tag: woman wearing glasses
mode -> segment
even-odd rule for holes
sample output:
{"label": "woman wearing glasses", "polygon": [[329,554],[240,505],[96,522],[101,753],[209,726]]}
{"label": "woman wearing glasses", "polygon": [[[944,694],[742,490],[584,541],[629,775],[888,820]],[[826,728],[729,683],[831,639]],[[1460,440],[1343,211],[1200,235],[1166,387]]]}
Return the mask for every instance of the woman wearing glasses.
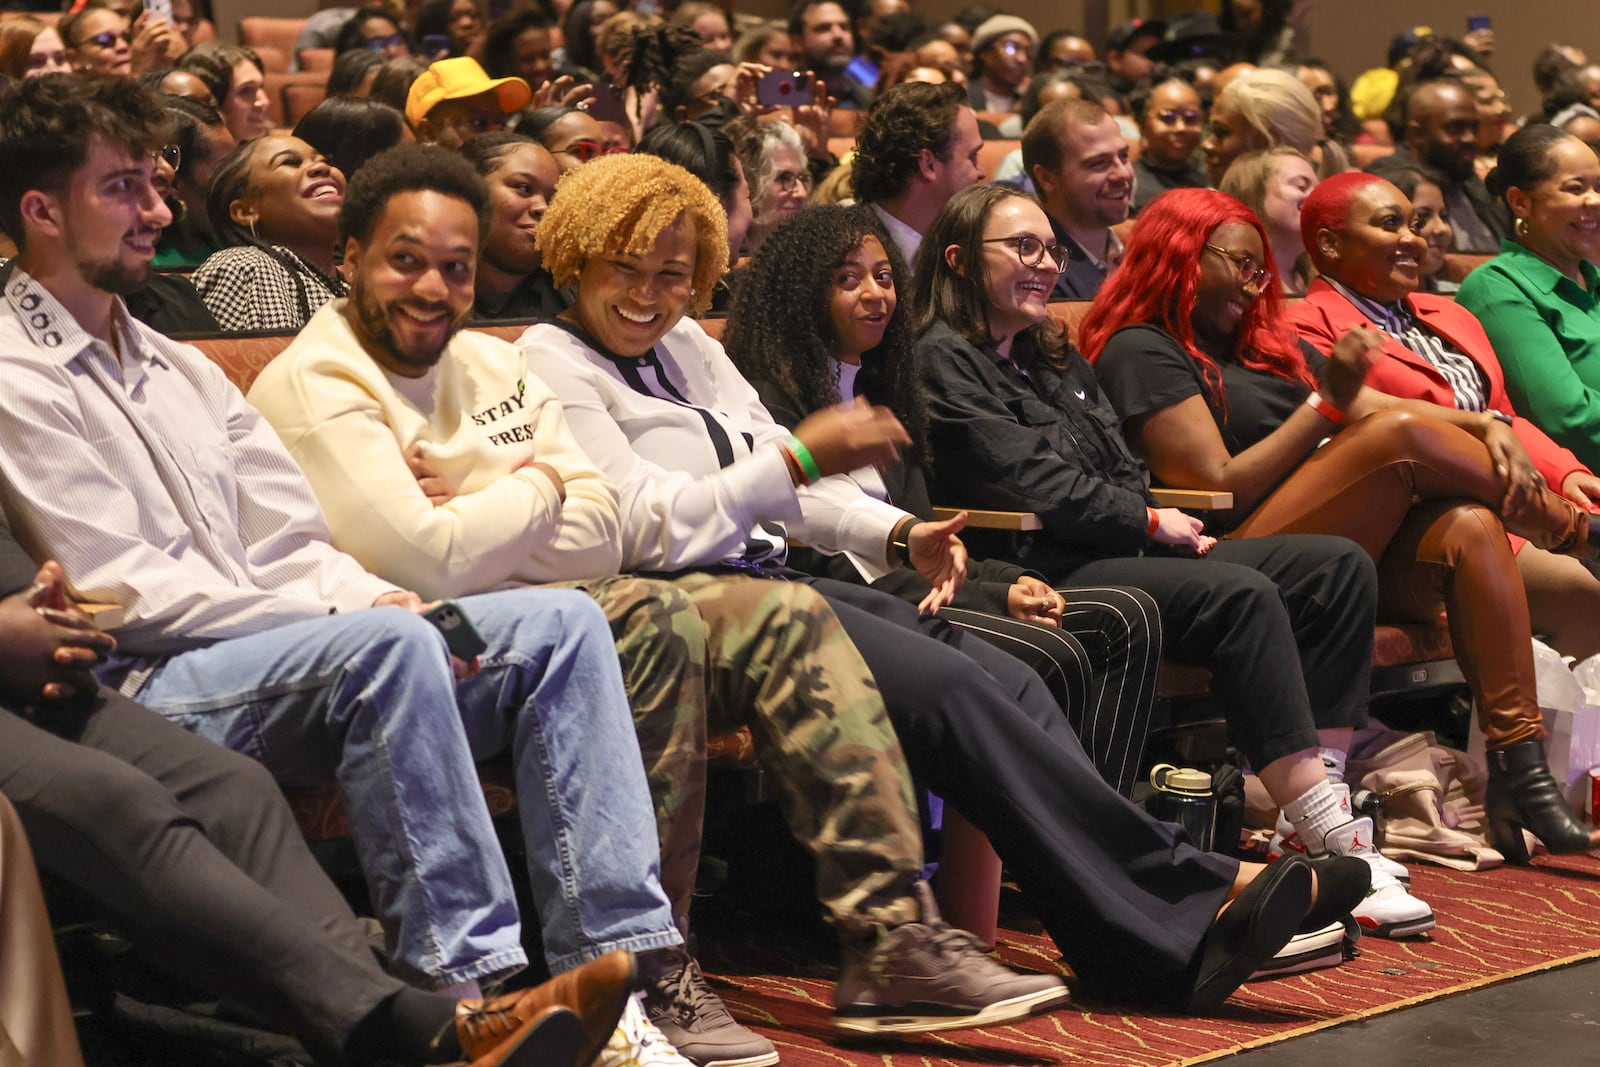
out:
{"label": "woman wearing glasses", "polygon": [[1159,194],[1173,188],[1204,188],[1210,184],[1207,174],[1197,161],[1196,152],[1203,135],[1205,117],[1200,95],[1191,84],[1172,77],[1133,94],[1130,103],[1141,133],[1142,151],[1132,164],[1136,176],[1133,209],[1134,215]]}
{"label": "woman wearing glasses", "polygon": [[526,111],[516,131],[532,137],[551,153],[563,174],[601,155],[628,151],[628,146],[586,111],[574,106],[558,105]]}
{"label": "woman wearing glasses", "polygon": [[741,118],[725,127],[725,131],[733,140],[749,183],[753,220],[742,247],[745,254],[753,256],[776,227],[806,206],[813,186],[813,177],[799,132],[785,120],[760,121],[753,118]]}
{"label": "woman wearing glasses", "polygon": [[[1286,532],[1334,533],[1358,542],[1378,566],[1380,616],[1393,621],[1430,622],[1446,609],[1456,655],[1476,701],[1491,751],[1488,807],[1494,843],[1510,860],[1527,859],[1519,828],[1531,829],[1554,852],[1593,848],[1591,834],[1568,811],[1544,762],[1542,718],[1535,697],[1528,600],[1506,528],[1555,553],[1588,553],[1588,514],[1549,489],[1505,417],[1386,395],[1365,384],[1371,363],[1384,364],[1390,340],[1356,314],[1324,357],[1297,342],[1271,278],[1276,265],[1260,221],[1237,201],[1217,191],[1180,189],[1151,204],[1131,233],[1123,265],[1098,294],[1081,339],[1134,450],[1166,486],[1231,490],[1235,500],[1228,545]],[[1339,255],[1318,257],[1318,267],[1345,284],[1375,292],[1372,299],[1393,300],[1396,276],[1408,272],[1414,285],[1421,240],[1410,233],[1404,211],[1358,234],[1370,214],[1359,202],[1340,225]],[[1333,204],[1367,182],[1394,188],[1368,175],[1343,175],[1323,183],[1306,203],[1306,233],[1319,235],[1319,204]]]}
{"label": "woman wearing glasses", "polygon": [[[937,500],[956,505],[1034,511],[1044,528],[1020,542],[984,546],[978,531],[966,531],[974,551],[1026,563],[1057,586],[1135,586],[1158,602],[1167,658],[1210,668],[1214,703],[1227,715],[1230,733],[1310,854],[1356,855],[1371,867],[1371,890],[1354,913],[1371,934],[1405,937],[1434,927],[1434,915],[1398,880],[1405,870],[1374,852],[1371,819],[1352,819],[1324,764],[1341,769],[1353,728],[1365,722],[1377,587],[1371,561],[1349,540],[1320,536],[1218,541],[1181,510],[1153,507],[1145,470],[1118,430],[1115,414],[1101,397],[1091,368],[1050,318],[1047,302],[1059,265],[1048,248],[1052,224],[1035,198],[990,185],[957,192],[935,219],[920,249],[913,276],[919,370],[925,386]],[[1138,284],[1169,295],[1194,286],[1175,277],[1162,289],[1147,275]],[[1150,211],[1194,191],[1177,190],[1151,204]],[[1128,279],[1127,259],[1111,279]]]}

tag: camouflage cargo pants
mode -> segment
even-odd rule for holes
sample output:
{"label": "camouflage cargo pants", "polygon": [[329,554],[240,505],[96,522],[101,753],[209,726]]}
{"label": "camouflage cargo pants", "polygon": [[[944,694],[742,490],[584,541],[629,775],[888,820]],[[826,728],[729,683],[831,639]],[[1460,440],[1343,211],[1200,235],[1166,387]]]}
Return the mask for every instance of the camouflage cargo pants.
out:
{"label": "camouflage cargo pants", "polygon": [[922,866],[921,842],[909,772],[871,673],[822,597],[806,585],[727,575],[692,573],[666,579],[623,576],[570,584],[589,590],[611,621],[657,815],[663,886],[681,924],[685,922],[697,868],[705,803],[706,737],[748,725],[759,761],[777,787],[779,800],[793,833],[816,857],[818,897],[843,933],[863,933],[876,923],[898,925],[919,915],[910,888]]}

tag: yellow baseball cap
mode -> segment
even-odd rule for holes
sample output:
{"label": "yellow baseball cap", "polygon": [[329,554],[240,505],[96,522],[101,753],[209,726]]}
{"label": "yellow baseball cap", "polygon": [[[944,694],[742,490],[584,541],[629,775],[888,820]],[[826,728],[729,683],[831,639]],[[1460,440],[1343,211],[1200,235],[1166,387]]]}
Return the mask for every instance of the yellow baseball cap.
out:
{"label": "yellow baseball cap", "polygon": [[476,60],[469,57],[458,57],[436,61],[415,80],[408,94],[405,110],[406,119],[415,128],[438,103],[494,92],[503,113],[509,115],[527,106],[532,98],[532,91],[526,81],[519,77],[491,79]]}

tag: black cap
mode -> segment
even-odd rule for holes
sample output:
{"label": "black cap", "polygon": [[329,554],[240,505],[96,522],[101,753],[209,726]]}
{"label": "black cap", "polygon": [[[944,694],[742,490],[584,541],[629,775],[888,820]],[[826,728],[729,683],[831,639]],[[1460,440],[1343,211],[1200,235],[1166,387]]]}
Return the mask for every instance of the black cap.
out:
{"label": "black cap", "polygon": [[1162,39],[1166,33],[1167,25],[1165,21],[1157,19],[1142,20],[1134,19],[1111,31],[1106,40],[1106,50],[1124,52],[1140,36],[1152,36],[1158,41]]}

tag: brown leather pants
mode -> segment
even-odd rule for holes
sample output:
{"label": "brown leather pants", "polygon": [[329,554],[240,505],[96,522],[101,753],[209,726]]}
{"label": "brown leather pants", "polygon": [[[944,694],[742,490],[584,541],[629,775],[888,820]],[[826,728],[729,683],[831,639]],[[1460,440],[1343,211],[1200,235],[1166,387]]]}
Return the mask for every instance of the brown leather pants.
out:
{"label": "brown leather pants", "polygon": [[1504,522],[1496,512],[1504,493],[1483,444],[1470,434],[1435,418],[1383,411],[1351,425],[1310,457],[1233,531],[1232,538],[1289,533],[1337,534],[1358,542],[1378,564],[1380,620],[1430,622],[1445,609],[1457,659],[1476,700],[1489,748],[1545,736],[1536,696],[1527,595],[1506,535],[1507,527],[1541,547],[1587,543],[1587,515],[1548,489],[1517,520]]}

